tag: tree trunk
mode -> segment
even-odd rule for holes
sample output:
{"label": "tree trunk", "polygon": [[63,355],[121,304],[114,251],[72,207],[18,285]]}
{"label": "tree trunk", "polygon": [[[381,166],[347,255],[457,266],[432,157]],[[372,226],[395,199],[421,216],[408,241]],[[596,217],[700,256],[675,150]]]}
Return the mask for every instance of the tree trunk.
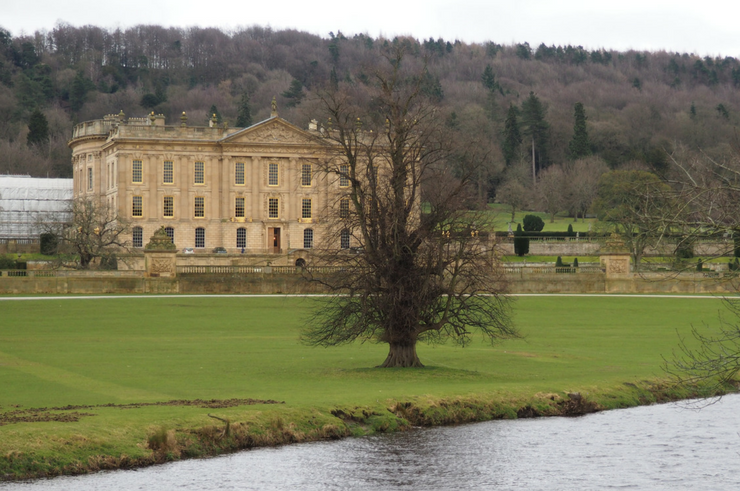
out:
{"label": "tree trunk", "polygon": [[390,343],[389,353],[385,361],[379,367],[383,368],[394,367],[423,367],[424,365],[420,362],[415,349],[416,344],[415,341],[402,344],[398,343]]}
{"label": "tree trunk", "polygon": [[535,149],[535,145],[534,136],[532,136],[532,148],[531,152],[532,156],[532,164],[533,184],[533,188],[536,187],[536,168]]}

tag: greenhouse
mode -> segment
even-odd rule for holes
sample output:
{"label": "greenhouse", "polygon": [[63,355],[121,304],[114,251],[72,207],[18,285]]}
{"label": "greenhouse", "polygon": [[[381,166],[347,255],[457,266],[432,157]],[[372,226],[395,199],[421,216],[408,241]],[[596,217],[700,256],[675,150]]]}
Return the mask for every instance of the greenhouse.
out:
{"label": "greenhouse", "polygon": [[71,221],[71,203],[73,196],[73,179],[34,178],[27,176],[7,176],[0,176],[0,239],[37,239],[42,231],[41,223],[59,223]]}

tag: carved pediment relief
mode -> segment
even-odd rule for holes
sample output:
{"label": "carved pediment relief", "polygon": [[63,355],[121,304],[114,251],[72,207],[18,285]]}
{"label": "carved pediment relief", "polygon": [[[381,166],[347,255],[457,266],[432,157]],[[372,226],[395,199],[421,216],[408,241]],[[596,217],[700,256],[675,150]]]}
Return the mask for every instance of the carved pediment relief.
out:
{"label": "carved pediment relief", "polygon": [[245,129],[229,136],[223,140],[226,143],[236,144],[307,145],[316,144],[320,141],[308,133],[280,119],[272,119],[262,123]]}

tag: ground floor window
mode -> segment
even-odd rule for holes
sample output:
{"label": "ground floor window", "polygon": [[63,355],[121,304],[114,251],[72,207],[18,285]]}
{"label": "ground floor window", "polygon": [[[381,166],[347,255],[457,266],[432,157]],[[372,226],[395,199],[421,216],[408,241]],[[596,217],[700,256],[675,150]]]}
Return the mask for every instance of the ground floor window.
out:
{"label": "ground floor window", "polygon": [[143,247],[143,228],[138,226],[134,226],[132,230],[132,237],[133,247],[138,248]]}
{"label": "ground floor window", "polygon": [[195,247],[198,248],[204,248],[205,246],[205,229],[201,227],[199,227],[195,229]]}
{"label": "ground floor window", "polygon": [[236,247],[242,249],[242,248],[246,248],[247,240],[246,229],[244,228],[238,228],[236,232]]}
{"label": "ground floor window", "polygon": [[172,227],[167,227],[166,226],[165,231],[167,235],[171,240],[174,245],[174,228]]}
{"label": "ground floor window", "polygon": [[305,229],[304,232],[304,245],[303,247],[307,249],[313,247],[314,237],[314,233],[313,229]]}

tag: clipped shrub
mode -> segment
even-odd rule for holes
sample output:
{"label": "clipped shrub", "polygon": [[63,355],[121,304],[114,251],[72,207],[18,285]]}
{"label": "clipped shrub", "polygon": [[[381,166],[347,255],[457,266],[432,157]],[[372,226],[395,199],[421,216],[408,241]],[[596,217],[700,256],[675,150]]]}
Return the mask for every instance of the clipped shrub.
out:
{"label": "clipped shrub", "polygon": [[523,230],[529,232],[539,232],[543,230],[545,224],[543,220],[538,216],[529,214],[523,218]]}
{"label": "clipped shrub", "polygon": [[698,259],[697,261],[696,270],[699,272],[703,271],[703,264],[701,259]]}
{"label": "clipped shrub", "polygon": [[735,230],[733,234],[734,238],[734,255],[736,258],[740,257],[740,232],[739,230]]}
{"label": "clipped shrub", "polygon": [[579,266],[578,259],[576,258],[574,258],[573,265],[574,268],[578,268]]}
{"label": "clipped shrub", "polygon": [[521,256],[526,255],[529,251],[529,238],[523,237],[523,233],[521,224],[517,224],[517,230],[514,234],[514,251],[516,255]]}
{"label": "clipped shrub", "polygon": [[16,269],[16,261],[10,256],[4,255],[0,255],[0,270],[3,270]]}
{"label": "clipped shrub", "polygon": [[100,263],[99,268],[102,270],[117,270],[118,268],[116,255],[112,254],[110,255],[105,255],[100,258]]}
{"label": "clipped shrub", "polygon": [[675,252],[675,256],[679,259],[690,259],[694,257],[693,244],[689,241],[681,241],[677,246]]}
{"label": "clipped shrub", "polygon": [[737,256],[736,258],[735,256],[734,261],[732,260],[731,259],[728,265],[730,271],[740,271],[740,262]]}
{"label": "clipped shrub", "polygon": [[561,267],[565,267],[565,265],[563,264],[561,256],[558,256],[556,260],[555,266],[556,268]]}
{"label": "clipped shrub", "polygon": [[569,234],[573,234],[573,229],[572,224],[569,224],[568,227],[567,231]]}
{"label": "clipped shrub", "polygon": [[40,236],[40,250],[41,254],[48,255],[54,255],[57,253],[58,245],[58,239],[56,235],[52,233],[41,233]]}

